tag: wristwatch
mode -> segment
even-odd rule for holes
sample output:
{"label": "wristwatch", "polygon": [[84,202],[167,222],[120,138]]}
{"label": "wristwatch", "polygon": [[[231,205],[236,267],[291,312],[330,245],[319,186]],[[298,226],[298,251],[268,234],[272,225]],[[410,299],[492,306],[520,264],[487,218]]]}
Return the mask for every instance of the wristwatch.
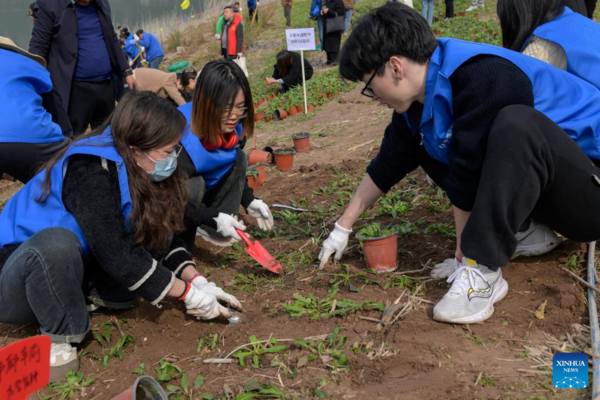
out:
{"label": "wristwatch", "polygon": [[128,69],[124,71],[123,72],[123,77],[125,78],[129,76],[132,76],[133,74],[133,73],[132,69]]}

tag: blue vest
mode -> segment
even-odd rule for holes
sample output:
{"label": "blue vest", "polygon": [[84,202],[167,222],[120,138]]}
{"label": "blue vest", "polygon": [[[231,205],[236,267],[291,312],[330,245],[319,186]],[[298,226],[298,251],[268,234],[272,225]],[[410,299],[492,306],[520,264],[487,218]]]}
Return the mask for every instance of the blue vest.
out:
{"label": "blue vest", "polygon": [[146,57],[147,61],[149,62],[160,56],[165,56],[159,40],[153,35],[149,33],[145,32],[143,35],[144,39],[139,39],[139,44],[145,47]]}
{"label": "blue vest", "polygon": [[70,230],[78,237],[85,255],[89,254],[90,250],[82,231],[74,216],[66,210],[62,200],[63,179],[68,165],[68,158],[74,154],[84,154],[95,155],[117,163],[121,198],[121,208],[125,221],[129,225],[129,215],[132,207],[126,168],[123,160],[114,146],[110,128],[101,135],[82,140],[71,145],[64,157],[55,164],[51,171],[52,182],[50,195],[42,205],[35,200],[40,196],[42,184],[45,176],[45,170],[39,173],[16,194],[9,201],[0,214],[0,248],[11,245],[23,243],[32,236],[44,229],[56,227],[61,227]]}
{"label": "blue vest", "polygon": [[[132,60],[136,58],[139,55],[140,51],[137,46],[136,44],[134,34],[130,33],[125,42],[125,47],[124,51],[128,57]],[[136,62],[140,61],[140,60],[139,56],[136,61]]]}
{"label": "blue vest", "polygon": [[566,6],[563,13],[558,17],[536,28],[533,34],[543,39],[549,40],[558,44],[564,49],[567,59],[567,71],[585,80],[600,89],[600,25],[592,20],[572,11]]}
{"label": "blue vest", "polygon": [[63,141],[64,137],[60,127],[52,121],[52,117],[42,105],[42,94],[52,91],[52,83],[49,72],[37,62],[24,56],[8,50],[0,49],[0,143],[11,143],[15,142],[28,143],[53,143]]}
{"label": "blue vest", "polygon": [[[448,165],[448,152],[452,137],[452,130],[455,119],[452,102],[452,90],[449,78],[456,69],[473,57],[480,55],[492,55],[501,57],[510,61],[523,71],[532,83],[534,100],[534,108],[544,114],[558,125],[575,140],[579,147],[592,159],[600,159],[600,150],[598,145],[600,133],[600,91],[588,83],[566,72],[553,67],[541,61],[517,52],[493,46],[446,38],[438,40],[439,45],[432,55],[427,73],[424,105],[419,130],[423,137],[423,145],[430,156]],[[405,112],[404,117],[408,121],[408,117]]]}
{"label": "blue vest", "polygon": [[[213,188],[220,180],[233,166],[237,159],[237,146],[233,149],[226,149],[220,148],[213,151],[209,151],[204,148],[199,138],[192,133],[190,124],[191,120],[192,102],[179,107],[180,112],[185,116],[188,122],[181,139],[181,143],[190,157],[194,165],[196,171],[196,175],[200,175],[204,178],[207,190]],[[242,125],[239,124],[234,128],[239,138],[242,139]]]}

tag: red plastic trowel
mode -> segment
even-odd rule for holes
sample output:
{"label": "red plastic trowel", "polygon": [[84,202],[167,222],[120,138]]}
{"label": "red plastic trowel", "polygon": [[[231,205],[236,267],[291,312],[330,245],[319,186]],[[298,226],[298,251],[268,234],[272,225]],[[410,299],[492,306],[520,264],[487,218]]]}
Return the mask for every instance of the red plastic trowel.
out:
{"label": "red plastic trowel", "polygon": [[275,260],[265,248],[257,241],[253,243],[243,231],[236,229],[236,231],[248,247],[245,250],[249,255],[261,265],[270,271],[280,275],[283,274],[283,268],[281,264]]}

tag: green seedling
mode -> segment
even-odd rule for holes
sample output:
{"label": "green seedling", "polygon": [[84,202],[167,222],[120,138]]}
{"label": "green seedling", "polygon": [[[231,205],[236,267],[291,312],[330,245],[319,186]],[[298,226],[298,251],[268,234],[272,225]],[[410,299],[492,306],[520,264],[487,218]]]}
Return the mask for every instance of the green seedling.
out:
{"label": "green seedling", "polygon": [[246,360],[250,358],[251,360],[252,367],[256,369],[260,367],[260,358],[265,354],[277,353],[286,350],[288,346],[282,345],[277,345],[277,338],[272,338],[264,343],[259,343],[262,341],[253,335],[249,337],[249,342],[251,346],[238,350],[232,357],[239,359],[239,364],[242,368],[246,366]]}
{"label": "green seedling", "polygon": [[155,367],[157,374],[156,380],[160,383],[164,383],[169,381],[175,379],[179,378],[183,372],[181,368],[176,365],[170,363],[161,359],[159,362],[159,366]]}
{"label": "green seedling", "polygon": [[345,287],[351,292],[360,292],[360,288],[354,285],[352,281],[358,281],[362,284],[374,283],[368,278],[367,274],[362,272],[358,273],[350,273],[348,264],[341,264],[341,272],[335,273],[318,273],[315,277],[312,282],[314,284],[324,277],[330,277],[329,283],[332,289],[337,292],[341,287]]}
{"label": "green seedling", "polygon": [[483,374],[479,381],[479,385],[483,387],[494,386],[496,386],[492,377],[485,374]]}
{"label": "green seedling", "polygon": [[209,334],[204,336],[199,339],[197,347],[197,351],[198,353],[202,352],[204,354],[209,353],[215,349],[218,342],[219,335],[215,333],[213,334]]}
{"label": "green seedling", "polygon": [[406,202],[392,196],[381,197],[378,202],[379,208],[375,214],[375,216],[388,215],[388,214],[395,218],[399,215],[407,213],[409,210],[409,203]]}
{"label": "green seedling", "polygon": [[106,367],[113,358],[118,357],[122,362],[123,358],[123,352],[129,343],[133,345],[137,342],[130,334],[125,334],[119,338],[114,346],[111,346],[112,342],[112,330],[115,326],[112,320],[98,324],[99,329],[92,331],[93,336],[103,349],[101,354],[84,351],[79,357],[88,357],[99,360],[102,360],[103,367]]}
{"label": "green seedling", "polygon": [[83,392],[84,388],[90,386],[95,380],[95,378],[85,379],[84,374],[80,372],[76,373],[72,371],[69,371],[66,376],[66,380],[61,383],[56,383],[50,384],[50,387],[53,392],[51,395],[42,397],[42,400],[48,400],[57,397],[61,400],[72,398],[77,392]]}
{"label": "green seedling", "polygon": [[148,375],[147,374],[145,370],[145,363],[140,363],[136,369],[131,373],[136,374],[141,376],[146,375]]}
{"label": "green seedling", "polygon": [[181,381],[179,386],[175,385],[167,385],[166,389],[167,389],[166,393],[169,398],[173,400],[191,400],[195,399],[194,395],[194,391],[199,389],[204,383],[204,377],[202,373],[199,373],[194,380],[193,385],[194,386],[190,386],[186,373],[181,373]]}
{"label": "green seedling", "polygon": [[[307,314],[311,320],[326,318],[348,314],[363,310],[374,310],[383,311],[385,307],[384,303],[368,301],[361,303],[346,299],[334,300],[334,296],[338,292],[335,290],[330,291],[328,298],[320,299],[311,293],[306,297],[299,294],[293,295],[294,301],[292,304],[282,304],[283,311],[290,314],[293,317],[299,317]],[[336,306],[332,307],[335,300]]]}
{"label": "green seedling", "polygon": [[292,397],[285,394],[277,387],[273,385],[266,384],[262,384],[255,381],[248,381],[243,388],[245,392],[235,397],[235,400],[267,399],[283,399],[281,400],[291,399]]}
{"label": "green seedling", "polygon": [[449,224],[440,223],[438,224],[433,224],[427,227],[423,230],[423,233],[428,234],[436,232],[441,234],[449,238],[455,238],[456,236],[456,231],[454,226]]}
{"label": "green seedling", "polygon": [[339,334],[340,330],[339,326],[336,326],[333,331],[329,339],[316,343],[313,341],[309,341],[302,339],[295,339],[295,344],[307,350],[311,353],[308,358],[309,361],[313,361],[319,359],[329,368],[335,372],[346,372],[350,369],[348,363],[348,359],[345,353],[344,345],[347,341],[347,336]]}
{"label": "green seedling", "polygon": [[575,273],[579,274],[581,272],[579,266],[584,265],[585,261],[584,259],[579,257],[577,254],[572,254],[569,258],[565,265],[565,267]]}
{"label": "green seedling", "polygon": [[406,288],[410,289],[411,295],[415,295],[415,291],[420,282],[419,280],[412,279],[405,275],[391,275],[388,279],[384,285],[384,289],[395,288],[403,289]]}
{"label": "green seedling", "polygon": [[[273,278],[271,277],[267,278],[266,276],[257,274],[240,274],[242,273],[236,275],[234,279],[237,285],[238,290],[250,292],[273,287],[280,286],[282,282],[281,277]],[[281,260],[283,265],[290,266],[291,264],[284,259],[277,255],[276,259]]]}
{"label": "green seedling", "polygon": [[234,261],[239,259],[245,254],[243,249],[241,245],[237,242],[232,245],[230,250],[223,251],[224,257],[219,260],[219,262]]}

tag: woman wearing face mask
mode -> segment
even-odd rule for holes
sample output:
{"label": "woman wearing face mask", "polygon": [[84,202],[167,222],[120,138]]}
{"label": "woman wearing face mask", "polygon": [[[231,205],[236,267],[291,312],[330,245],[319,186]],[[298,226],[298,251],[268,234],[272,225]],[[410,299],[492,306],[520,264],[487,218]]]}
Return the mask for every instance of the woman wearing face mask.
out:
{"label": "woman wearing face mask", "polygon": [[68,371],[78,369],[77,349],[72,344],[81,343],[90,328],[89,310],[102,306],[115,309],[130,307],[135,294],[141,296],[153,305],[158,305],[166,296],[181,300],[190,314],[200,319],[210,319],[231,313],[217,301],[222,300],[239,309],[239,301],[197,274],[194,262],[174,234],[183,229],[184,206],[187,200],[186,183],[176,166],[181,150],[180,141],[186,122],[181,114],[165,100],[150,92],[132,92],[125,95],[105,124],[78,139],[46,164],[46,169],[38,174],[7,203],[0,215],[0,302],[0,323],[22,324],[39,321],[42,333],[51,336],[51,381],[61,380]]}
{"label": "woman wearing face mask", "polygon": [[245,230],[245,225],[236,218],[241,204],[249,215],[257,220],[258,226],[264,230],[271,230],[273,226],[273,218],[268,206],[261,200],[254,197],[252,189],[247,186],[246,176],[247,158],[241,149],[247,138],[252,136],[254,127],[254,111],[249,83],[242,69],[231,61],[220,60],[210,62],[204,67],[197,79],[193,101],[179,108],[189,122],[181,142],[184,148],[180,157],[180,166],[191,178],[191,188],[190,201],[186,209],[186,231],[183,236],[188,247],[191,251],[197,233],[204,239],[216,245],[227,246],[240,239],[236,229]]}

